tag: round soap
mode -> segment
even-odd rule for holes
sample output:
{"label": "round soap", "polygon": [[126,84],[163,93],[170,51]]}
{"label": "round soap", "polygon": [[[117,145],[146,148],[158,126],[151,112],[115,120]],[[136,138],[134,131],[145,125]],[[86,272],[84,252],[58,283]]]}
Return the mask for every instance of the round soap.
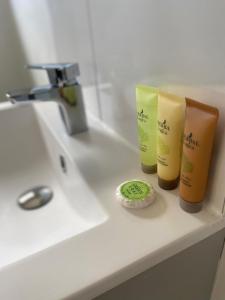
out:
{"label": "round soap", "polygon": [[130,208],[142,208],[146,207],[152,203],[154,201],[155,197],[155,192],[151,184],[141,180],[129,180],[131,181],[126,181],[119,185],[116,192],[117,197],[123,206]]}

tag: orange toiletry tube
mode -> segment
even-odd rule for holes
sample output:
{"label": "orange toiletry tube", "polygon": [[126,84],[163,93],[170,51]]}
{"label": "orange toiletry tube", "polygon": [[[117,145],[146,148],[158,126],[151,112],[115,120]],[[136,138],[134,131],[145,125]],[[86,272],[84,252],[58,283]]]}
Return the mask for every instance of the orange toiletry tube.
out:
{"label": "orange toiletry tube", "polygon": [[197,212],[201,210],[206,188],[208,175],[214,139],[219,113],[217,108],[186,98],[186,114],[184,130],[182,160],[179,191],[181,207],[186,211],[192,213]]}

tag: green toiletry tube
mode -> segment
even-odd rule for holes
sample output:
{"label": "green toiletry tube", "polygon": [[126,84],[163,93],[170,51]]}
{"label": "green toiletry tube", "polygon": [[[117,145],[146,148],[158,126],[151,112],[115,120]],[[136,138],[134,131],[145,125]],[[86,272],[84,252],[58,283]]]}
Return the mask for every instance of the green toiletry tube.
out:
{"label": "green toiletry tube", "polygon": [[136,99],[137,115],[138,131],[138,135],[140,150],[141,164],[143,172],[148,173],[155,173],[157,170],[157,112],[158,94],[158,90],[157,88],[141,85],[136,85]]}

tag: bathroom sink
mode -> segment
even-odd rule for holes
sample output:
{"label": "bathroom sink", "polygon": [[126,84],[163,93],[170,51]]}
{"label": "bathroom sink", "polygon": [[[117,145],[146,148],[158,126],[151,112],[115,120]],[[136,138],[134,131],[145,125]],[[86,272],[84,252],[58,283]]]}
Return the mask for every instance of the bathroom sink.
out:
{"label": "bathroom sink", "polygon": [[[146,174],[141,171],[139,159],[139,151],[101,121],[88,114],[89,131],[73,136],[68,136],[60,117],[57,104],[44,102],[33,105],[15,106],[8,104],[0,104],[0,275],[0,299],[46,300],[71,299],[82,300],[92,299],[133,277],[151,268],[222,229],[225,225],[225,219],[208,208],[196,214],[189,214],[180,209],[177,191],[168,191],[158,188],[157,174]],[[135,210],[122,207],[114,194],[117,188],[124,180],[137,179],[148,181],[152,184],[156,192],[156,201],[145,209]],[[18,197],[26,191],[40,185],[49,187],[54,193],[53,199],[40,209],[24,210],[17,203]],[[88,100],[93,99],[91,94]]]}
{"label": "bathroom sink", "polygon": [[[103,209],[79,172],[70,154],[49,128],[37,112],[34,106],[30,105],[11,106],[10,104],[2,104],[0,107],[0,149],[0,269],[4,267],[50,247],[76,235],[79,235],[88,230],[104,222],[107,217]],[[27,190],[40,185],[48,186],[53,191],[53,197],[51,201],[44,206],[40,208],[29,210],[25,210],[20,207],[17,202],[18,196]]]}

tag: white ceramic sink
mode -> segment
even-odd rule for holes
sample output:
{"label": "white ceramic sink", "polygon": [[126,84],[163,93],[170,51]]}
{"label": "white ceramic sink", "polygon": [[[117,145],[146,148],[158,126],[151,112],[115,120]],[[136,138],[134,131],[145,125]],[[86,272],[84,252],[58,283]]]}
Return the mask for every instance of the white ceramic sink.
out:
{"label": "white ceramic sink", "polygon": [[[224,228],[225,224],[224,218],[207,208],[196,214],[189,214],[181,210],[177,191],[166,191],[159,188],[157,182],[157,175],[144,174],[140,169],[139,152],[99,120],[89,117],[89,131],[70,137],[66,134],[57,106],[52,103],[41,103],[34,106],[13,107],[9,105],[0,104],[0,283],[0,299],[47,300],[69,299],[89,300],[144,271]],[[137,178],[151,182],[156,191],[156,201],[146,209],[134,210],[124,208],[116,201],[115,192],[118,185],[123,181]],[[54,198],[46,206],[32,211],[24,211],[17,205],[16,200],[19,194],[36,185],[48,185],[54,190]],[[60,163],[60,156],[65,159],[66,173]]]}
{"label": "white ceramic sink", "polygon": [[[38,115],[32,105],[27,105],[15,106],[8,105],[0,107],[0,269],[6,266],[47,248],[90,229],[101,223],[106,219],[106,215],[88,186],[79,174],[79,171],[68,153],[60,143],[46,124]],[[24,210],[19,207],[17,203],[18,196],[24,191],[38,185],[47,185],[53,190],[54,196],[52,200],[47,205],[35,210]],[[60,156],[64,161],[65,166],[63,170],[60,160]]]}

